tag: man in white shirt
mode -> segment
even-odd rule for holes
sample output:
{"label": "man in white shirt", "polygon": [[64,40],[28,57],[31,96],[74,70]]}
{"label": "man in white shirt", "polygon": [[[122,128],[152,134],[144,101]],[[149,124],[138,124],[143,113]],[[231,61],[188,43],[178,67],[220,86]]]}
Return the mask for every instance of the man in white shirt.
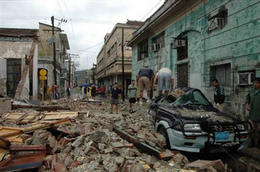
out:
{"label": "man in white shirt", "polygon": [[158,80],[158,96],[161,96],[163,91],[164,91],[164,96],[168,96],[169,91],[173,89],[174,85],[174,80],[172,72],[169,68],[164,67],[160,69],[156,75],[154,81],[153,86],[155,86],[155,84]]}

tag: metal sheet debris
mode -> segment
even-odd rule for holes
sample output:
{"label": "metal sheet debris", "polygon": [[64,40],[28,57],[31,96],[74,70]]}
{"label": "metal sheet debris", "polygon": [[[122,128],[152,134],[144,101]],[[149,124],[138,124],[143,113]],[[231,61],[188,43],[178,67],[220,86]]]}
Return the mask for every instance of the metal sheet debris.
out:
{"label": "metal sheet debris", "polygon": [[18,124],[25,124],[30,122],[31,123],[39,121],[51,121],[55,120],[66,119],[66,118],[70,119],[74,118],[78,116],[78,112],[44,112],[40,113],[33,111],[29,112],[21,113],[8,113],[4,116],[4,120],[7,121],[14,122]]}
{"label": "metal sheet debris", "polygon": [[9,149],[10,155],[9,157],[0,162],[0,171],[18,171],[22,170],[31,169],[37,168],[41,166],[43,162],[43,160],[46,154],[46,147],[42,145],[11,145]]}

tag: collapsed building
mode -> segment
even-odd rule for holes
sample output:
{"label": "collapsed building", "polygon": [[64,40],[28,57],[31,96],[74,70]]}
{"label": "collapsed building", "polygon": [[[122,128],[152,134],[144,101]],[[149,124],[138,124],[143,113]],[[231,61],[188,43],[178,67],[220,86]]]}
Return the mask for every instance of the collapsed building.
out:
{"label": "collapsed building", "polygon": [[[39,71],[44,68],[47,72],[46,76],[47,78],[44,82],[46,88],[54,85],[58,85],[58,90],[62,97],[64,96],[70,79],[73,86],[76,81],[73,81],[75,67],[73,62],[68,63],[73,70],[69,70],[69,66],[64,64],[70,59],[67,50],[70,48],[67,36],[60,28],[54,27],[55,36],[52,36],[51,31],[52,26],[43,23],[39,23],[39,29],[30,29],[8,28],[0,28],[0,96],[12,98],[20,100],[35,100],[39,99],[41,91],[41,84]],[[56,58],[54,58],[53,48],[55,48]],[[70,78],[69,73],[73,74]],[[55,47],[53,47],[54,41],[55,43]]]}
{"label": "collapsed building", "polygon": [[0,31],[0,96],[7,96],[11,98],[26,99],[32,98],[37,99],[38,93],[38,66],[38,38],[37,34],[38,30],[34,29],[13,29],[1,28]]}

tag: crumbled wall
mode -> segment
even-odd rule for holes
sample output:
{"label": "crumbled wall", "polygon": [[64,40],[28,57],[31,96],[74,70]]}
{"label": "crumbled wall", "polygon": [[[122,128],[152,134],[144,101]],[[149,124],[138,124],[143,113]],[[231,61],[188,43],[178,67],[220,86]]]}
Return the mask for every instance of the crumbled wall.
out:
{"label": "crumbled wall", "polygon": [[0,58],[0,95],[2,96],[6,96],[6,60],[2,58]]}

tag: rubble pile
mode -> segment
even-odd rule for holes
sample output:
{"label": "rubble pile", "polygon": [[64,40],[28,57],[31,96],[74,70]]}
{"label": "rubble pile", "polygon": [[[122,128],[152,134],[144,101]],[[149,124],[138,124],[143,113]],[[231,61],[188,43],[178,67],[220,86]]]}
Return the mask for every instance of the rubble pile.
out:
{"label": "rubble pile", "polygon": [[[12,112],[16,114],[4,115],[1,118],[2,129],[11,129],[7,127],[12,127],[18,131],[17,137],[21,138],[20,145],[27,146],[29,150],[41,145],[46,146],[46,150],[42,148],[39,150],[44,151],[44,158],[39,160],[40,164],[38,165],[39,171],[101,171],[184,171],[202,170],[221,171],[226,171],[225,167],[221,161],[213,162],[209,161],[201,162],[191,162],[183,155],[177,151],[171,151],[165,148],[165,140],[163,136],[155,131],[150,116],[146,115],[147,107],[140,108],[136,113],[129,114],[127,104],[120,104],[120,114],[109,114],[109,104],[105,103],[88,102],[77,100],[60,99],[62,100],[52,102],[48,105],[56,105],[69,107],[72,111],[64,113],[59,111],[53,112],[43,112],[39,113],[35,111],[18,114],[18,110]],[[10,152],[11,148],[6,146],[1,153],[4,152],[4,156],[0,156],[0,169],[9,166],[15,166],[15,163],[1,163],[11,157]],[[0,138],[4,138],[5,141],[10,142],[11,146],[19,143],[13,142],[10,138],[0,134]],[[33,114],[42,115],[41,118],[34,117]],[[21,116],[14,117],[16,115]]]}

